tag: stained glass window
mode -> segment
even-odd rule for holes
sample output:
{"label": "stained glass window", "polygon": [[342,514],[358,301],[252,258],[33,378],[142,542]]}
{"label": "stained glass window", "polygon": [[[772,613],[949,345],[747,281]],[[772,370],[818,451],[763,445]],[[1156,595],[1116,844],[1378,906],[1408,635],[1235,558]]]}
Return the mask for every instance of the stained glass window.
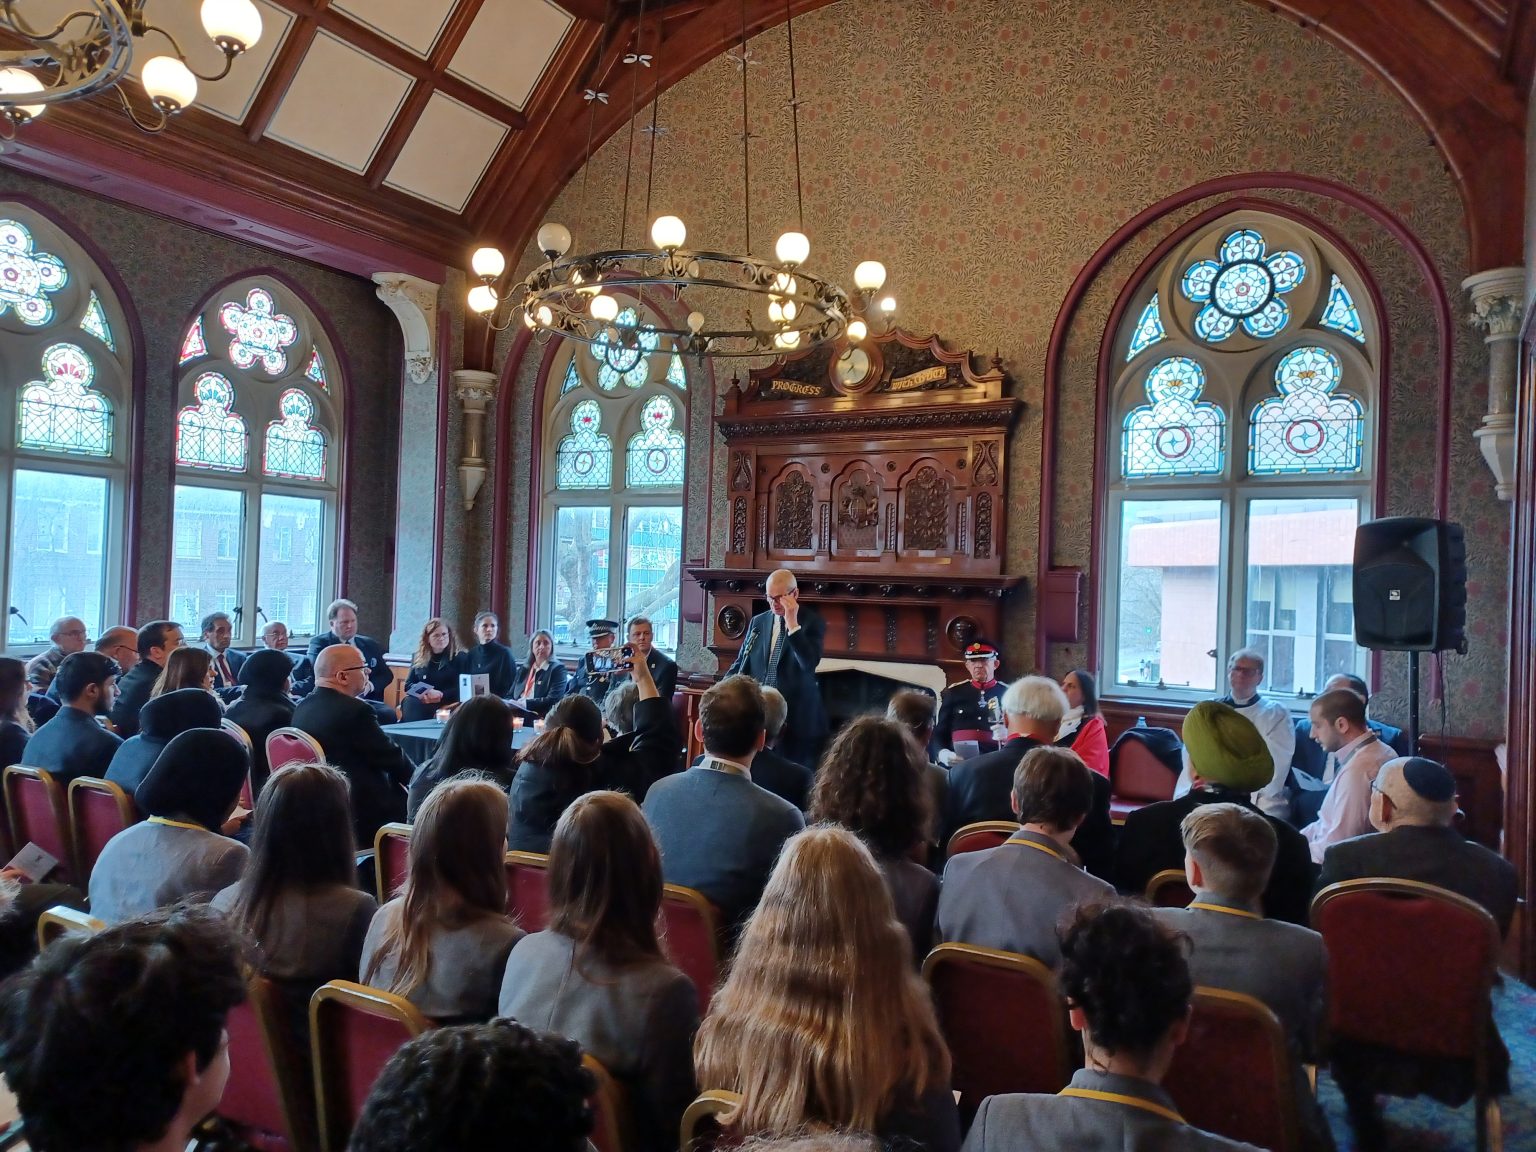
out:
{"label": "stained glass window", "polygon": [[59,343],[46,348],[41,359],[43,379],[28,383],[22,390],[18,407],[18,445],[24,448],[96,456],[111,456],[113,423],[111,404],[93,388],[95,368],[89,356],[78,345]]}
{"label": "stained glass window", "polygon": [[312,426],[315,410],[313,402],[299,389],[289,389],[282,394],[279,403],[282,419],[270,423],[266,429],[263,468],[268,476],[321,480],[325,479],[325,440],[323,434]]}
{"label": "stained glass window", "polygon": [[684,479],[685,437],[674,428],[675,409],[671,400],[664,396],[654,396],[646,402],[642,410],[640,431],[630,438],[627,449],[626,482],[631,487],[681,486]]}
{"label": "stained glass window", "polygon": [[1135,408],[1125,417],[1122,444],[1122,472],[1126,478],[1213,475],[1223,472],[1225,451],[1225,416],[1215,404],[1198,402],[1206,384],[1204,370],[1196,361],[1186,357],[1170,357],[1158,362],[1149,370],[1144,387],[1150,403]]}
{"label": "stained glass window", "polygon": [[560,440],[556,456],[556,487],[560,489],[606,489],[612,484],[612,440],[600,431],[601,415],[598,404],[593,400],[583,400],[574,407],[571,417],[571,433]]}
{"label": "stained glass window", "polygon": [[1132,336],[1126,358],[1128,362],[1147,348],[1164,339],[1166,334],[1161,320],[1159,294],[1154,293],[1139,318]]}
{"label": "stained glass window", "polygon": [[1266,255],[1267,245],[1260,232],[1250,228],[1234,231],[1226,237],[1219,248],[1219,260],[1203,259],[1191,264],[1181,280],[1182,291],[1190,301],[1203,304],[1194,321],[1195,334],[1209,343],[1223,342],[1240,326],[1252,337],[1262,339],[1274,336],[1286,326],[1289,318],[1289,306],[1280,297],[1293,291],[1305,279],[1306,267],[1300,255],[1289,250]]}
{"label": "stained glass window", "polygon": [[287,365],[286,349],[296,342],[298,335],[297,325],[290,316],[277,312],[272,295],[264,289],[252,288],[248,293],[245,305],[232,301],[224,304],[219,311],[220,321],[232,337],[229,348],[230,361],[240,368],[248,369],[259,362],[266,373],[275,376],[284,373]]}
{"label": "stained glass window", "polygon": [[239,472],[245,471],[247,459],[247,431],[245,421],[232,411],[235,395],[231,382],[219,372],[205,372],[196,379],[192,388],[197,403],[184,409],[178,414],[176,461],[184,466]]}
{"label": "stained glass window", "polygon": [[328,389],[328,383],[323,359],[318,348],[314,348],[305,369],[305,377],[323,389]]}
{"label": "stained glass window", "polygon": [[208,354],[203,323],[203,319],[200,315],[190,327],[184,339],[179,360],[179,364],[183,365]]}
{"label": "stained glass window", "polygon": [[62,289],[68,281],[68,273],[62,260],[56,255],[36,250],[32,234],[22,223],[12,219],[0,220],[0,315],[10,308],[23,323],[31,327],[41,327],[53,320],[55,308],[48,296]]}
{"label": "stained glass window", "polygon": [[616,341],[605,332],[593,344],[593,353],[598,365],[598,383],[603,390],[610,391],[616,389],[621,383],[631,388],[640,388],[649,377],[650,355],[659,348],[660,337],[653,326],[640,324],[636,310],[629,308],[621,312],[609,332],[617,330],[619,337]]}
{"label": "stained glass window", "polygon": [[1331,351],[1319,346],[1302,346],[1282,357],[1274,373],[1278,395],[1261,400],[1252,413],[1249,440],[1249,468],[1254,474],[1287,474],[1328,472],[1357,472],[1361,469],[1364,416],[1362,404],[1352,397],[1334,394],[1343,376],[1342,362]]}
{"label": "stained glass window", "polygon": [[115,343],[100,300],[96,292],[91,291],[88,304],[80,323],[82,329],[99,340],[110,350],[115,351]]}
{"label": "stained glass window", "polygon": [[680,354],[675,352],[670,359],[667,374],[668,382],[680,389],[686,390],[687,386],[686,369]]}
{"label": "stained glass window", "polygon": [[1357,310],[1351,296],[1337,275],[1333,275],[1326,305],[1319,322],[1344,334],[1363,344],[1367,339]]}
{"label": "stained glass window", "polygon": [[561,387],[561,395],[571,392],[580,386],[581,382],[578,372],[575,356],[573,356],[568,365]]}

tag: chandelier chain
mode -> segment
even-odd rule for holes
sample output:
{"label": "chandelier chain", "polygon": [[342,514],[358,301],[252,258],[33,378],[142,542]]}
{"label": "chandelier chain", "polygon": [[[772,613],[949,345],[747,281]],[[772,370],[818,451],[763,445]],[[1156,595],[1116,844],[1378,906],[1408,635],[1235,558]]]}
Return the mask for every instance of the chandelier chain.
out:
{"label": "chandelier chain", "polygon": [[633,61],[630,65],[632,70],[631,107],[629,122],[629,135],[626,159],[624,190],[621,205],[620,248],[627,248],[627,233],[628,203],[634,154],[634,143],[638,105],[639,70],[641,65],[641,37],[645,12],[645,0],[641,0],[634,35]]}
{"label": "chandelier chain", "polygon": [[803,198],[800,153],[800,136],[798,126],[798,102],[795,62],[791,0],[785,0],[789,76],[790,80],[790,100],[789,104],[792,116],[793,150],[797,204],[797,227],[803,234],[804,228]]}
{"label": "chandelier chain", "polygon": [[742,126],[743,161],[745,254],[750,256],[752,252],[750,196],[750,135],[748,113],[748,75],[750,63],[748,49],[746,0],[741,0],[741,24]]}

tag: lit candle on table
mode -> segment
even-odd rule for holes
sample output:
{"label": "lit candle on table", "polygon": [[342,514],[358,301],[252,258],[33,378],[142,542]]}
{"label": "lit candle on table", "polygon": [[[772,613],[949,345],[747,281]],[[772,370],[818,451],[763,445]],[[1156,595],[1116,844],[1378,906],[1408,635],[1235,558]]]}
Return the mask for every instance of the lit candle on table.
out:
{"label": "lit candle on table", "polygon": [[447,722],[450,717],[450,710],[446,708],[439,708],[436,713],[436,719],[440,722]]}

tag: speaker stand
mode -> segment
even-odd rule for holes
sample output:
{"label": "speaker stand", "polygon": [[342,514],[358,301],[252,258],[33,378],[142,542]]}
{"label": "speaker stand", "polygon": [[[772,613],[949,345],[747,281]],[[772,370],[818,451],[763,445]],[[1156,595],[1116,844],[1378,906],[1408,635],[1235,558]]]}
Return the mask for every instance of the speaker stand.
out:
{"label": "speaker stand", "polygon": [[1418,746],[1420,713],[1420,652],[1411,650],[1408,654],[1410,660],[1408,681],[1409,687],[1409,742],[1411,754],[1415,756],[1420,755]]}

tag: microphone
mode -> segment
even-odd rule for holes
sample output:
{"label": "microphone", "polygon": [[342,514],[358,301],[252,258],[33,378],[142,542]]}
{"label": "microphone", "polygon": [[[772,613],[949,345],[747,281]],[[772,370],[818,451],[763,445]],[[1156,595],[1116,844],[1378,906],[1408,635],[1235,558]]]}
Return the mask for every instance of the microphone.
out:
{"label": "microphone", "polygon": [[27,619],[18,608],[13,605],[9,607],[9,615],[13,616],[21,620],[24,626],[31,627]]}
{"label": "microphone", "polygon": [[749,634],[745,645],[740,655],[740,659],[743,669],[745,669],[754,643],[758,635],[758,630],[752,630]]}

